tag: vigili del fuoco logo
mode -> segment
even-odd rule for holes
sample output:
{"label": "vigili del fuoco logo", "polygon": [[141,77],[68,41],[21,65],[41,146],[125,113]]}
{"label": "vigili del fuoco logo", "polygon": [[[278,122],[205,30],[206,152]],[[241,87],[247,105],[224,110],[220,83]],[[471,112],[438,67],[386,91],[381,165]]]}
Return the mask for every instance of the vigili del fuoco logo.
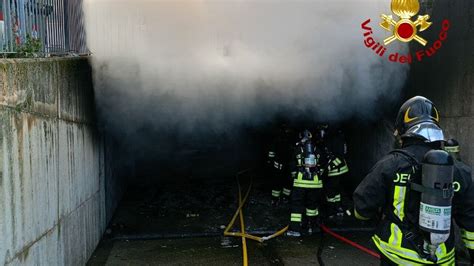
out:
{"label": "vigili del fuoco logo", "polygon": [[[434,56],[438,50],[442,48],[443,42],[447,39],[450,22],[446,18],[442,22],[441,29],[437,40],[431,44],[422,36],[423,32],[433,28],[430,21],[430,16],[426,14],[422,15],[418,15],[417,20],[411,19],[418,14],[420,10],[420,5],[418,0],[391,0],[391,11],[399,18],[394,18],[393,15],[382,14],[379,26],[393,35],[386,38],[381,42],[377,41],[373,35],[373,31],[370,25],[371,19],[369,18],[361,24],[364,37],[364,43],[367,48],[372,49],[375,53],[381,57],[387,57],[389,61],[403,64],[407,63],[411,65],[415,60],[421,62],[424,58]],[[393,41],[398,41],[407,43],[414,41],[423,47],[413,54],[401,55],[396,52],[391,54],[387,53],[387,48]]]}

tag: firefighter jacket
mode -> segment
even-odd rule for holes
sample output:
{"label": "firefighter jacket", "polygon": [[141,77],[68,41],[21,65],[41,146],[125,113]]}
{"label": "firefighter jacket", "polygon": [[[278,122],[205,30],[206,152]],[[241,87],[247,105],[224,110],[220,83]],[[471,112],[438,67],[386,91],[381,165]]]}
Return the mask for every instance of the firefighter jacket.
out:
{"label": "firefighter jacket", "polygon": [[347,145],[345,141],[344,135],[342,131],[339,130],[328,136],[326,143],[327,156],[329,161],[328,166],[328,177],[342,175],[348,172],[349,168],[346,162],[345,157],[347,150]]}
{"label": "firefighter jacket", "polygon": [[290,141],[291,139],[291,135],[280,130],[275,136],[271,144],[269,145],[267,159],[267,163],[275,168],[275,169],[280,170],[284,167],[288,167],[287,163],[291,160],[291,156],[293,152],[292,146]]}
{"label": "firefighter jacket", "polygon": [[[382,217],[376,233],[372,239],[381,253],[395,263],[403,265],[415,265],[432,264],[434,263],[425,259],[420,250],[420,245],[423,241],[418,228],[419,209],[421,193],[410,189],[410,181],[421,185],[421,170],[417,170],[412,160],[406,155],[400,152],[392,152],[377,163],[363,180],[354,192],[355,216],[359,219],[365,220],[377,216],[380,208]],[[474,187],[470,168],[456,161],[455,165],[453,187],[455,192],[452,203],[454,219],[461,229],[464,243],[468,249],[474,250]],[[452,227],[449,239],[438,247],[436,254],[438,265],[454,265],[454,233]],[[407,151],[421,163],[424,155],[433,148],[419,140],[407,139],[408,143],[401,149]]]}
{"label": "firefighter jacket", "polygon": [[323,188],[323,181],[322,181],[325,170],[327,166],[327,161],[319,148],[315,147],[313,152],[316,158],[317,163],[316,166],[307,171],[304,166],[304,147],[302,143],[297,143],[294,154],[294,158],[295,158],[291,173],[294,180],[293,185],[294,187],[305,188]]}

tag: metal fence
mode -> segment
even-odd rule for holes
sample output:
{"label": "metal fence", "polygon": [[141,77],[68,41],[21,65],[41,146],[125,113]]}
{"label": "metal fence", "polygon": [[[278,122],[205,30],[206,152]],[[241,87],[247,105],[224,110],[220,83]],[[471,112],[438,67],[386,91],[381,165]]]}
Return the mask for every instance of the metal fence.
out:
{"label": "metal fence", "polygon": [[0,0],[0,54],[15,53],[32,52],[39,56],[61,55],[68,54],[83,54],[88,53],[85,36],[84,24],[83,19],[82,0]]}

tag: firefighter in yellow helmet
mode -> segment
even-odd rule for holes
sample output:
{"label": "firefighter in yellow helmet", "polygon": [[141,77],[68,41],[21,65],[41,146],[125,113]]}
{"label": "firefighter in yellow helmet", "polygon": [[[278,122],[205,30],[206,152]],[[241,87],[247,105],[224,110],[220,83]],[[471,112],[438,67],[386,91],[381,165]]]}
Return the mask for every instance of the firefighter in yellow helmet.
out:
{"label": "firefighter in yellow helmet", "polygon": [[441,149],[444,136],[439,124],[440,118],[439,112],[431,101],[420,96],[410,99],[401,106],[395,125],[395,134],[402,144],[401,149],[392,151],[377,163],[356,189],[353,195],[356,218],[366,220],[380,215],[382,217],[376,233],[372,238],[380,253],[382,265],[455,265],[455,242],[451,219],[453,218],[461,229],[465,246],[469,249],[472,261],[474,253],[474,186],[470,171],[459,167],[447,153]]}

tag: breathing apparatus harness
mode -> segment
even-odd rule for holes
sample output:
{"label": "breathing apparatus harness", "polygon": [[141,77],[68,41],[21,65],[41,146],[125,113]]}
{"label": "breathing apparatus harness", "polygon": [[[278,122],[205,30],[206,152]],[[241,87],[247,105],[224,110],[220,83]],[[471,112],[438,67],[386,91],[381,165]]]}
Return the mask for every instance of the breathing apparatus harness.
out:
{"label": "breathing apparatus harness", "polygon": [[[449,237],[451,229],[451,205],[454,194],[453,184],[453,162],[449,154],[444,151],[435,149],[428,151],[425,155],[422,163],[410,152],[405,150],[397,149],[390,154],[401,154],[411,164],[413,173],[421,173],[421,184],[415,183],[411,179],[407,181],[407,196],[411,190],[421,193],[419,217],[418,225],[408,224],[402,221],[403,238],[415,248],[417,253],[423,258],[435,263],[437,262],[436,251],[439,245],[445,242]],[[398,219],[391,213],[392,219]]]}
{"label": "breathing apparatus harness", "polygon": [[311,138],[303,138],[298,144],[301,150],[301,163],[300,168],[303,173],[303,179],[312,180],[314,173],[321,175],[320,170],[318,166],[319,160],[320,155],[316,153],[316,149],[314,144]]}

